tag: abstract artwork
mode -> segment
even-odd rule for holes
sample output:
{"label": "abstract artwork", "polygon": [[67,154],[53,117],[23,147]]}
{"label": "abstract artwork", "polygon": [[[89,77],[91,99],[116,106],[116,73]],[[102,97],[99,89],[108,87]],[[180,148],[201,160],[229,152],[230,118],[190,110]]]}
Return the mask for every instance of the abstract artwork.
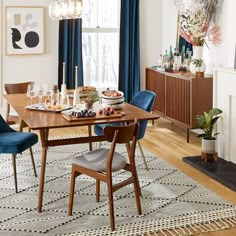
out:
{"label": "abstract artwork", "polygon": [[44,7],[23,7],[7,6],[6,9],[6,54],[9,55],[34,54],[43,54],[44,52]]}

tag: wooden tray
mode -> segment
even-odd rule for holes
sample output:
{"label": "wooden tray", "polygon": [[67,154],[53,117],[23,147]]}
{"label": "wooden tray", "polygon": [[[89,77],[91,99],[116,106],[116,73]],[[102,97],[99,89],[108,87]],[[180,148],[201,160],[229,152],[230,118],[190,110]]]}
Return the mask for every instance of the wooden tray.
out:
{"label": "wooden tray", "polygon": [[59,113],[63,111],[71,109],[74,106],[62,106],[61,108],[55,109],[47,109],[46,107],[39,104],[33,104],[35,105],[31,105],[24,107],[27,109],[38,111],[52,112]]}
{"label": "wooden tray", "polygon": [[74,116],[68,114],[64,114],[62,115],[64,119],[65,118],[68,121],[80,121],[89,120],[94,119],[92,120],[108,119],[116,118],[121,117],[125,114],[122,113],[117,113],[113,114],[110,114],[109,116],[101,114],[102,115],[98,114],[94,117],[82,117],[78,118]]}

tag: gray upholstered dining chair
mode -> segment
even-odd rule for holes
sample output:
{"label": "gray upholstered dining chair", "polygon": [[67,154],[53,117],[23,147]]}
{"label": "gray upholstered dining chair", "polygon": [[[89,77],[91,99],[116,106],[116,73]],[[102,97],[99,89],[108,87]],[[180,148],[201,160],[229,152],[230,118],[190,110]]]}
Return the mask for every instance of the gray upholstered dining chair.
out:
{"label": "gray upholstered dining chair", "polygon": [[[150,112],[152,111],[152,109],[156,96],[157,95],[153,92],[148,90],[143,90],[136,94],[136,96],[132,99],[133,100],[129,103],[144,110]],[[138,141],[144,137],[146,130],[148,121],[146,120],[144,120],[139,122],[140,126],[139,130],[137,143],[138,143],[145,167],[148,171],[148,166],[146,160],[141,144],[141,143]],[[94,133],[97,135],[103,135],[103,128],[104,128],[106,124],[99,124],[94,126]],[[111,125],[120,125],[116,123],[112,124],[108,124]]]}
{"label": "gray upholstered dining chair", "polygon": [[[96,179],[96,201],[99,202],[100,198],[100,181],[106,182],[108,189],[109,204],[110,214],[110,221],[111,229],[115,230],[114,208],[113,201],[113,193],[123,187],[130,184],[134,184],[134,188],[136,200],[137,210],[138,208],[138,214],[142,214],[141,210],[140,197],[141,193],[140,191],[136,168],[135,161],[135,153],[136,143],[138,135],[139,124],[135,121],[134,123],[128,125],[122,126],[106,126],[104,129],[104,134],[107,141],[111,142],[111,145],[109,149],[103,148],[96,149],[78,156],[74,157],[72,161],[72,167],[71,180],[68,213],[70,215],[72,215],[73,202],[74,194],[75,182],[75,178],[80,175],[83,174],[87,175]],[[129,174],[126,179],[118,183],[113,184],[112,177],[112,173],[122,169],[131,173],[131,177]],[[123,143],[127,145],[129,163],[127,162],[127,158],[121,154],[115,151],[116,145],[118,143]]]}
{"label": "gray upholstered dining chair", "polygon": [[19,132],[11,128],[6,122],[0,114],[0,153],[4,153],[5,154],[7,153],[12,154],[12,158],[13,170],[15,185],[15,191],[17,194],[18,190],[17,182],[16,163],[16,154],[21,153],[26,150],[29,149],[32,163],[33,165],[33,169],[35,177],[37,177],[37,176],[34,159],[33,156],[32,148],[31,147],[38,142],[38,137],[35,133],[25,132]]}

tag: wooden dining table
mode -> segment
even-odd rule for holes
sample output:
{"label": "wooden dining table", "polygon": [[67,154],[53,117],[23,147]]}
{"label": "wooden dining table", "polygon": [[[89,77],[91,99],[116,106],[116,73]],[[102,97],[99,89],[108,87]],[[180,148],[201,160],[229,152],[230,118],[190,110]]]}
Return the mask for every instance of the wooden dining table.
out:
{"label": "wooden dining table", "polygon": [[[80,119],[80,118],[69,121],[65,119],[62,113],[58,112],[49,111],[33,110],[26,108],[28,101],[26,94],[4,94],[3,96],[6,100],[8,104],[12,106],[18,114],[21,128],[25,124],[32,130],[38,130],[39,132],[42,148],[41,167],[39,188],[38,207],[38,212],[42,212],[43,197],[46,165],[47,155],[47,151],[48,147],[53,146],[68,145],[82,143],[89,143],[91,150],[92,148],[92,142],[98,142],[106,140],[104,136],[99,136],[93,135],[91,127],[96,124],[130,122],[134,121],[135,119],[140,120],[154,120],[159,118],[159,116],[143,110],[139,108],[128,103],[124,103],[124,105],[122,109],[118,111],[122,115],[118,116],[114,116],[102,117],[97,116],[85,119]],[[61,138],[49,139],[49,135],[50,129],[57,129],[69,127],[77,127],[80,126],[88,126],[88,135],[81,137],[66,137],[62,139]]]}

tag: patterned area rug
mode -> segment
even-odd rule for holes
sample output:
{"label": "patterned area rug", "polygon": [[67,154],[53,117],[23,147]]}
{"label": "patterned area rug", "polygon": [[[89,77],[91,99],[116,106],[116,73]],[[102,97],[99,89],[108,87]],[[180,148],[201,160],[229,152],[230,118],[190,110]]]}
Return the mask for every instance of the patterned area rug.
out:
{"label": "patterned area rug", "polygon": [[[99,204],[95,200],[95,181],[85,176],[77,177],[73,216],[67,216],[68,200],[71,166],[71,157],[79,154],[88,151],[88,145],[78,145],[64,146],[53,148],[49,148],[47,162],[43,212],[37,213],[37,206],[39,179],[34,177],[31,162],[27,151],[17,158],[18,183],[19,193],[15,194],[12,172],[11,155],[0,155],[0,235],[34,236],[45,235],[102,235],[149,235],[148,232],[154,232],[154,235],[190,235],[194,233],[214,231],[234,227],[236,223],[236,208],[212,192],[203,187],[181,172],[147,151],[145,152],[150,170],[146,171],[137,147],[137,168],[143,197],[141,199],[143,215],[138,217],[132,185],[123,188],[116,192],[114,197],[115,209],[116,230],[112,233],[110,229],[107,190],[105,185],[101,185],[101,196]],[[41,145],[35,145],[34,150],[38,173],[40,173],[41,153]],[[124,179],[126,173],[121,171],[114,174],[114,182]],[[120,153],[125,153],[125,146],[118,146]]]}

